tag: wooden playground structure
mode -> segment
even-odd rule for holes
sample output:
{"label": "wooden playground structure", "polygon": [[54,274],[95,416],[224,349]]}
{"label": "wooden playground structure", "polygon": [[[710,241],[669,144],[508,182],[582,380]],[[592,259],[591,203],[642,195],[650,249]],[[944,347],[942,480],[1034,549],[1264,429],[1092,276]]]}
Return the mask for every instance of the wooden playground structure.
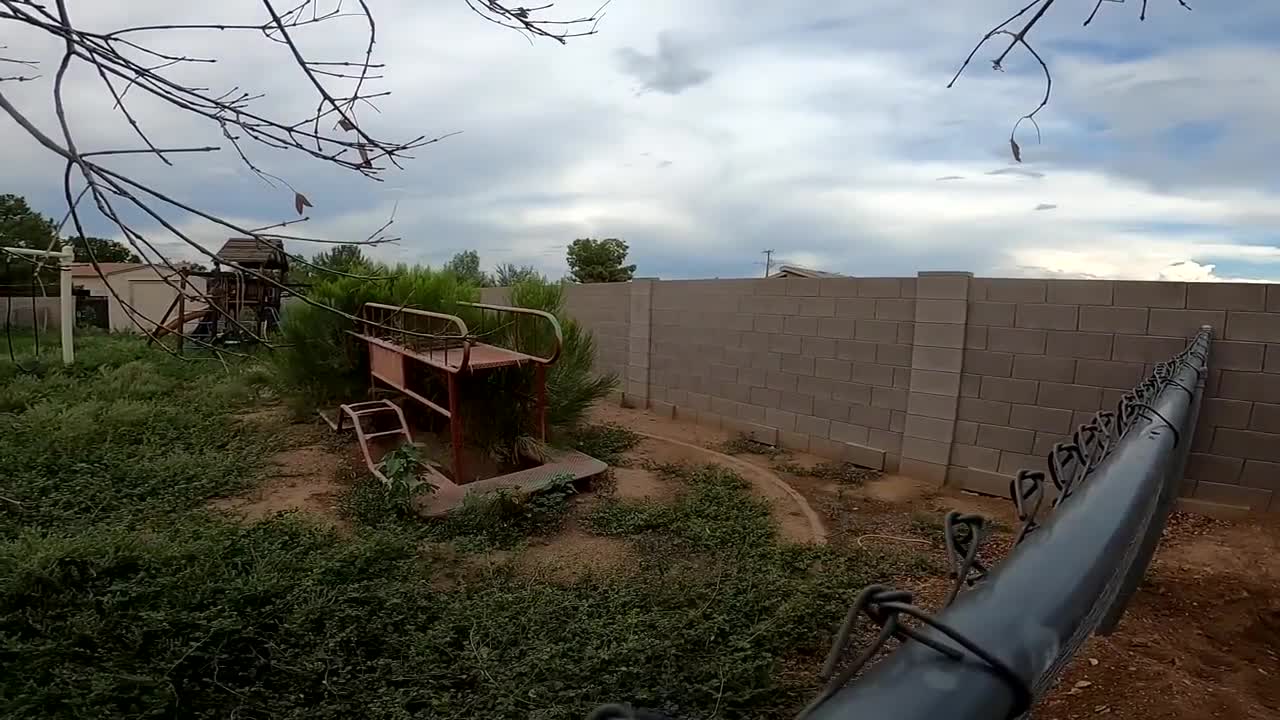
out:
{"label": "wooden playground structure", "polygon": [[[255,336],[260,338],[279,327],[283,292],[278,285],[246,272],[224,265],[220,261],[233,263],[282,284],[286,283],[289,267],[288,258],[280,240],[244,238],[231,238],[217,252],[213,271],[182,269],[178,272],[179,291],[160,322],[154,337],[176,332],[178,339],[178,351],[182,350],[185,333],[179,331],[192,321],[198,322],[189,336],[211,343],[238,344],[252,341]],[[187,306],[189,284],[192,277],[205,278],[204,303],[193,307]]]}

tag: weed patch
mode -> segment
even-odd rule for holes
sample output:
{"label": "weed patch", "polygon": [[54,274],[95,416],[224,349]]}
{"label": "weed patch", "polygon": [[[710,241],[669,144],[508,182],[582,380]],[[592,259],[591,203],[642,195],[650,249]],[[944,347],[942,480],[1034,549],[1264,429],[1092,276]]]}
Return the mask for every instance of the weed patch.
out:
{"label": "weed patch", "polygon": [[597,425],[586,425],[576,428],[570,436],[569,443],[574,449],[611,465],[619,464],[623,454],[637,445],[642,438],[639,434],[623,426],[613,423],[605,423]]}
{"label": "weed patch", "polygon": [[793,462],[774,463],[774,471],[805,477],[810,477],[830,482],[853,486],[861,485],[868,480],[881,476],[880,472],[845,462],[830,462],[812,466],[803,466]]}
{"label": "weed patch", "polygon": [[759,442],[745,435],[741,435],[726,441],[713,448],[719,452],[730,455],[747,454],[755,454],[762,455],[771,459],[786,455],[786,451],[778,447]]}

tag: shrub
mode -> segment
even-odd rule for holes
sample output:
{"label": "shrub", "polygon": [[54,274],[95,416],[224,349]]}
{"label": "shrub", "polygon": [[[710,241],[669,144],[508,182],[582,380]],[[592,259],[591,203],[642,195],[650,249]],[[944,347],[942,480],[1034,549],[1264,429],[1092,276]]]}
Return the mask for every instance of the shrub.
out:
{"label": "shrub", "polygon": [[[339,277],[314,284],[309,293],[310,298],[355,315],[366,301],[408,306],[459,315],[486,342],[541,355],[549,353],[554,339],[546,324],[525,319],[491,328],[481,322],[480,312],[457,303],[476,299],[479,290],[458,280],[456,274],[419,267],[379,266],[360,267],[361,272],[388,276],[386,280],[366,281]],[[367,392],[368,379],[363,347],[345,332],[352,327],[351,321],[321,308],[296,304],[284,313],[282,331],[286,346],[275,355],[276,373],[298,406],[309,409],[351,401]],[[562,328],[563,343],[560,358],[547,372],[548,425],[561,430],[579,425],[591,405],[617,387],[615,375],[592,375],[596,349],[592,335],[564,313],[563,285],[537,276],[527,278],[511,289],[510,305],[546,311],[556,316]],[[469,441],[502,461],[516,461],[521,447],[536,449],[537,429],[534,424],[533,368],[518,367],[462,377],[462,415]]]}

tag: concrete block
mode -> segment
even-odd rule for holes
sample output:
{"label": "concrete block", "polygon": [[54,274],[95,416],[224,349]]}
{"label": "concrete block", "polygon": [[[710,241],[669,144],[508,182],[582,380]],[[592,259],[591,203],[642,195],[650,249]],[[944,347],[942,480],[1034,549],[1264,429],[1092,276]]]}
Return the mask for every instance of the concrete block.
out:
{"label": "concrete block", "polygon": [[811,414],[813,411],[814,399],[812,396],[795,392],[782,392],[780,395],[780,405],[781,409],[789,412],[800,414]]}
{"label": "concrete block", "polygon": [[884,408],[873,407],[868,405],[850,405],[850,422],[871,428],[890,429],[891,410]]}
{"label": "concrete block", "polygon": [[[784,318],[783,333],[790,335],[817,335],[818,319],[815,317],[797,316],[789,316]],[[796,352],[800,352],[797,348]]]}
{"label": "concrete block", "polygon": [[1006,353],[978,350],[965,350],[963,357],[963,371],[968,374],[983,376],[1008,377],[1012,372],[1014,356],[1012,353]]}
{"label": "concrete block", "polygon": [[982,399],[1025,404],[1035,404],[1038,391],[1038,381],[1021,379],[989,377],[983,377],[979,395]]}
{"label": "concrete block", "polygon": [[[960,374],[956,372],[947,372],[917,369],[911,369],[910,390],[914,392],[922,392],[943,395],[958,395]],[[857,370],[855,366],[855,378]]]}
{"label": "concrete block", "polygon": [[970,467],[962,467],[954,465],[946,469],[946,485],[953,488],[997,497],[1009,497],[1011,477],[982,469]]}
{"label": "concrete block", "polygon": [[737,383],[751,387],[766,387],[767,370],[761,368],[743,367],[739,367]]}
{"label": "concrete block", "polygon": [[1079,313],[1079,331],[1142,335],[1147,332],[1149,310],[1145,307],[1104,307],[1082,306]]}
{"label": "concrete block", "polygon": [[1280,435],[1261,432],[1228,428],[1217,428],[1214,433],[1211,448],[1214,455],[1272,462],[1280,462]]}
{"label": "concrete block", "polygon": [[979,326],[968,325],[966,328],[964,348],[969,349],[985,350],[987,346],[988,328]]}
{"label": "concrete block", "polygon": [[902,452],[904,459],[921,460],[927,462],[943,465],[947,464],[951,446],[950,442],[943,442],[904,435],[902,447]]}
{"label": "concrete block", "polygon": [[[789,373],[808,375],[814,375],[815,362],[814,358],[801,355],[794,355],[786,354],[782,356],[780,366],[781,371]],[[794,389],[794,381],[793,381],[790,389]]]}
{"label": "concrete block", "polygon": [[818,436],[824,438],[828,437],[830,429],[830,420],[825,418],[817,417],[810,415],[799,415],[796,419],[796,432],[808,435]]}
{"label": "concrete block", "polygon": [[1199,481],[1204,481],[1228,484],[1238,484],[1244,463],[1240,458],[1226,457],[1201,453],[1191,453],[1189,457],[1186,472],[1186,477]]}
{"label": "concrete block", "polygon": [[1053,449],[1055,445],[1065,440],[1064,436],[1058,433],[1036,432],[1035,440],[1033,445],[1032,454],[1043,457],[1048,455]]}
{"label": "concrete block", "polygon": [[[1269,347],[1263,343],[1237,342],[1214,339],[1212,344],[1210,362],[1214,368],[1224,370],[1262,371],[1265,367],[1265,357]],[[1280,315],[1276,318],[1280,322]]]}
{"label": "concrete block", "polygon": [[836,357],[840,359],[864,362],[876,362],[877,350],[877,343],[852,340],[839,340],[837,344]]}
{"label": "concrete block", "polygon": [[954,432],[954,420],[945,420],[917,415],[908,414],[903,437],[912,438],[922,438],[948,444],[952,443]]}
{"label": "concrete block", "polygon": [[966,319],[967,306],[965,302],[954,300],[923,300],[916,300],[915,319],[918,322],[949,324],[964,324]]}
{"label": "concrete block", "polygon": [[802,354],[806,356],[818,358],[836,358],[836,342],[834,339],[819,337],[804,337],[802,340]]}
{"label": "concrete block", "polygon": [[766,387],[774,390],[792,392],[796,392],[798,385],[798,377],[796,374],[780,371],[766,371]]}
{"label": "concrete block", "polygon": [[967,320],[970,325],[979,326],[1013,327],[1016,309],[1017,305],[1013,303],[1000,303],[984,301],[975,301],[968,304]]}
{"label": "concrete block", "polygon": [[739,334],[739,347],[754,352],[764,352],[769,350],[770,338],[774,337],[778,337],[778,335],[755,332],[743,332]]}
{"label": "concrete block", "polygon": [[966,373],[962,373],[959,394],[962,397],[978,397],[980,393],[981,381],[981,376],[974,374]]}
{"label": "concrete block", "polygon": [[853,337],[855,328],[854,321],[843,317],[835,317],[827,318],[818,318],[818,335],[822,337],[837,339],[848,339]]}
{"label": "concrete block", "polygon": [[955,432],[953,441],[958,444],[975,445],[977,437],[978,423],[961,420],[956,420]]}
{"label": "concrete block", "polygon": [[1272,503],[1273,491],[1264,489],[1201,481],[1197,482],[1194,492],[1195,499],[1202,500],[1213,503],[1243,507],[1253,511],[1266,511]]}
{"label": "concrete block", "polygon": [[1071,410],[1041,407],[1033,405],[1013,405],[1010,414],[1007,424],[1012,427],[1049,433],[1059,436],[1065,436],[1071,433],[1073,428],[1072,420],[1074,415]]}
{"label": "concrete block", "polygon": [[752,388],[750,395],[750,400],[751,404],[767,408],[774,407],[778,407],[780,403],[780,391],[770,388],[758,388]]}
{"label": "concrete block", "polygon": [[965,444],[955,444],[952,448],[950,463],[962,467],[970,467],[995,472],[998,467],[1000,453],[998,450]]}
{"label": "concrete block", "polygon": [[[1219,398],[1205,398],[1200,411],[1199,424],[1206,427],[1228,427],[1240,429],[1250,429],[1251,416],[1258,413],[1252,402]],[[1270,410],[1262,410],[1263,423],[1269,425]],[[1265,427],[1258,427],[1253,429],[1269,432],[1280,432],[1280,427],[1269,429]],[[1280,407],[1259,403],[1258,408],[1275,408],[1280,412]]]}
{"label": "concrete block", "polygon": [[1045,354],[1052,356],[1107,360],[1112,356],[1113,334],[1063,331],[1048,331]]}
{"label": "concrete block", "polygon": [[947,481],[947,468],[945,464],[938,464],[907,457],[905,455],[900,459],[898,473],[902,475],[941,486]]}
{"label": "concrete block", "polygon": [[797,296],[806,297],[817,296],[819,291],[820,283],[819,279],[803,278],[780,278],[774,280],[780,280],[785,283],[785,291],[787,296]]}
{"label": "concrete block", "polygon": [[796,335],[780,334],[772,334],[768,336],[769,340],[768,349],[772,352],[786,354],[800,354],[802,349],[802,338]]}
{"label": "concrete block", "polygon": [[810,436],[806,434],[795,432],[779,432],[779,446],[787,450],[798,452],[809,452],[810,448]]}
{"label": "concrete block", "polygon": [[766,408],[766,425],[776,428],[780,431],[795,432],[796,413],[773,408]]}
{"label": "concrete block", "polygon": [[1217,333],[1222,333],[1226,322],[1226,310],[1188,310],[1152,308],[1149,314],[1148,331],[1150,335],[1189,338],[1194,337],[1202,325],[1208,325],[1214,328]]}
{"label": "concrete block", "polygon": [[903,432],[905,428],[906,413],[903,411],[891,411],[889,431],[899,433]]}
{"label": "concrete block", "polygon": [[1193,513],[1221,520],[1231,521],[1249,518],[1251,512],[1247,506],[1231,505],[1217,503],[1189,497],[1179,497],[1176,501],[1175,509],[1179,511]]}
{"label": "concrete block", "polygon": [[855,339],[878,343],[894,343],[897,339],[898,323],[890,321],[870,320],[856,320],[855,325]]}
{"label": "concrete block", "polygon": [[903,434],[879,429],[869,429],[867,445],[880,450],[888,454],[900,455]]}
{"label": "concrete block", "polygon": [[885,453],[882,449],[873,448],[861,443],[844,443],[840,450],[840,459],[846,462],[876,470],[883,470],[885,465]]}
{"label": "concrete block", "polygon": [[859,278],[858,289],[858,297],[871,298],[889,298],[902,297],[902,283],[900,278]]}
{"label": "concrete block", "polygon": [[733,366],[715,363],[710,366],[710,375],[713,380],[736,383],[738,378],[738,368]]}
{"label": "concrete block", "polygon": [[954,395],[938,395],[920,392],[911,392],[909,396],[906,411],[911,414],[952,421],[956,419],[957,411],[958,397]]}
{"label": "concrete block", "polygon": [[648,404],[650,412],[660,417],[670,419],[675,417],[675,407],[672,403],[651,400]]}
{"label": "concrete block", "polygon": [[1147,308],[1186,308],[1187,283],[1175,282],[1140,281],[1117,281],[1115,285],[1113,299],[1115,306]]}
{"label": "concrete block", "polygon": [[837,299],[835,310],[835,318],[850,322],[858,320],[875,319],[875,300],[864,298]]}
{"label": "concrete block", "polygon": [[890,474],[899,474],[901,457],[899,453],[886,452],[884,461],[885,465],[883,472]]}
{"label": "concrete block", "polygon": [[998,472],[1007,476],[1015,476],[1022,470],[1047,470],[1047,460],[1045,456],[1041,455],[1026,454],[1009,451],[1001,451],[1001,457]]}
{"label": "concrete block", "polygon": [[1262,342],[1280,342],[1280,314],[1229,311],[1226,323],[1226,331],[1222,336],[1229,340],[1236,340]]}
{"label": "concrete block", "polygon": [[1247,429],[1261,432],[1280,433],[1280,405],[1261,403],[1255,403],[1252,408],[1251,419]]}
{"label": "concrete block", "polygon": [[911,369],[903,367],[893,367],[893,387],[903,389],[909,389],[910,385]]}
{"label": "concrete block", "polygon": [[914,345],[914,340],[915,322],[898,322],[897,327],[897,334],[896,343],[906,345]]}
{"label": "concrete block", "polygon": [[1256,460],[1249,460],[1244,462],[1243,473],[1238,477],[1238,482],[1241,486],[1280,491],[1280,464]]}
{"label": "concrete block", "polygon": [[1276,284],[1265,285],[1266,289],[1266,312],[1280,312],[1280,285]]}
{"label": "concrete block", "polygon": [[980,425],[978,432],[977,446],[1027,454],[1032,452],[1036,433],[1028,430],[992,425]]}
{"label": "concrete block", "polygon": [[850,403],[824,398],[816,398],[814,400],[813,414],[818,417],[825,419],[846,422],[849,416]]}
{"label": "concrete block", "polygon": [[921,275],[917,277],[915,297],[921,299],[939,299],[964,300],[968,298],[970,275]]}
{"label": "concrete block", "polygon": [[1152,363],[1157,363],[1165,361],[1182,351],[1188,343],[1181,338],[1133,336],[1116,336],[1114,343],[1112,359],[1118,361]]}
{"label": "concrete block", "polygon": [[1053,408],[1063,408],[1073,410],[1094,411],[1102,407],[1102,399],[1101,392],[1098,388],[1079,385],[1048,382],[1040,382],[1036,403],[1041,406]]}
{"label": "concrete block", "polygon": [[1052,279],[1047,281],[1047,302],[1053,304],[1080,305],[1111,305],[1113,300],[1114,282],[1106,280],[1064,280]]}
{"label": "concrete block", "polygon": [[822,296],[833,297],[857,297],[857,292],[858,278],[823,278],[819,280],[819,293]]}
{"label": "concrete block", "polygon": [[851,377],[854,382],[868,385],[890,387],[894,385],[893,367],[870,363],[854,362],[852,369]]}
{"label": "concrete block", "polygon": [[818,358],[814,363],[813,374],[820,378],[847,381],[851,379],[852,363],[848,361],[826,358]]}
{"label": "concrete block", "polygon": [[902,411],[907,410],[909,392],[905,389],[874,386],[871,390],[870,406]]}
{"label": "concrete block", "polygon": [[904,321],[915,321],[915,300],[900,298],[882,298],[875,300],[874,318],[881,320]]}
{"label": "concrete block", "polygon": [[834,441],[859,444],[866,443],[868,440],[869,428],[859,425],[836,421],[830,422],[829,438]]}
{"label": "concrete block", "polygon": [[753,327],[754,331],[762,333],[771,333],[775,334],[783,332],[783,325],[784,317],[779,315],[753,315]]}
{"label": "concrete block", "polygon": [[1145,377],[1144,364],[1140,363],[1097,360],[1078,360],[1074,380],[1076,384],[1124,390],[1131,389]]}
{"label": "concrete block", "polygon": [[1206,386],[1206,393],[1230,399],[1255,401],[1280,405],[1280,375],[1265,373],[1252,373],[1236,371],[1222,371],[1218,373],[1210,372],[1211,380],[1216,374],[1220,379],[1215,392],[1210,392],[1210,388]]}
{"label": "concrete block", "polygon": [[912,367],[913,346],[904,344],[877,344],[875,362],[882,365],[905,367]]}
{"label": "concrete block", "polygon": [[993,278],[987,280],[985,300],[1015,303],[1045,303],[1047,295],[1047,281],[1038,279],[1019,279]]}
{"label": "concrete block", "polygon": [[1057,357],[1046,355],[1016,355],[1013,363],[1012,376],[1019,379],[1044,380],[1062,382],[1070,382],[1074,379],[1076,362],[1075,358]]}
{"label": "concrete block", "polygon": [[995,425],[1008,425],[1010,420],[1012,405],[1007,402],[963,397],[958,400],[957,419],[971,422]]}
{"label": "concrete block", "polygon": [[1021,328],[997,328],[993,327],[988,329],[988,351],[1007,352],[1018,354],[1045,354],[1047,331]]}
{"label": "concrete block", "polygon": [[811,297],[800,300],[799,313],[804,316],[817,317],[835,317],[836,299],[825,297]]}
{"label": "concrete block", "polygon": [[1072,305],[1029,304],[1019,304],[1016,309],[1015,320],[1015,326],[1020,328],[1077,331],[1079,307]]}
{"label": "concrete block", "polygon": [[738,402],[735,407],[736,411],[735,418],[742,421],[759,424],[763,424],[766,419],[766,413],[764,407],[744,402]]}
{"label": "concrete block", "polygon": [[965,325],[917,322],[914,326],[913,344],[918,347],[922,346],[937,347],[963,348],[965,343]]}
{"label": "concrete block", "polygon": [[959,373],[963,366],[964,351],[959,348],[943,348],[922,346],[914,349],[911,367],[915,369],[943,371],[955,373]]}
{"label": "concrete block", "polygon": [[836,400],[856,404],[870,404],[871,393],[872,387],[861,383],[846,383],[838,381],[833,381],[833,398]]}

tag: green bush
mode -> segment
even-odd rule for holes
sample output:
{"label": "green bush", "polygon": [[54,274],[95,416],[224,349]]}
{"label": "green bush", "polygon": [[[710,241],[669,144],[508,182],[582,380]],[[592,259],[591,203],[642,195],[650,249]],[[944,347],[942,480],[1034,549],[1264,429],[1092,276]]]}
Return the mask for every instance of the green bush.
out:
{"label": "green bush", "polygon": [[[454,273],[419,267],[370,265],[359,268],[360,272],[388,277],[384,280],[368,281],[338,277],[315,283],[308,294],[311,299],[355,315],[366,301],[400,305],[459,315],[482,341],[544,356],[550,353],[554,338],[546,323],[527,317],[498,325],[490,312],[484,320],[478,311],[458,303],[477,299],[479,290],[460,281]],[[286,346],[274,354],[276,373],[296,405],[308,410],[358,399],[366,394],[369,380],[364,347],[345,332],[353,327],[352,322],[327,310],[296,303],[283,315],[282,334]],[[557,430],[579,425],[591,405],[614,390],[618,381],[614,375],[594,376],[595,343],[590,333],[565,314],[563,285],[535,275],[511,288],[510,305],[546,311],[558,317],[564,339],[560,358],[547,372],[548,423]],[[468,440],[503,462],[515,462],[520,447],[530,447],[529,439],[538,435],[534,422],[533,368],[520,366],[460,378],[463,403],[461,410]]]}

